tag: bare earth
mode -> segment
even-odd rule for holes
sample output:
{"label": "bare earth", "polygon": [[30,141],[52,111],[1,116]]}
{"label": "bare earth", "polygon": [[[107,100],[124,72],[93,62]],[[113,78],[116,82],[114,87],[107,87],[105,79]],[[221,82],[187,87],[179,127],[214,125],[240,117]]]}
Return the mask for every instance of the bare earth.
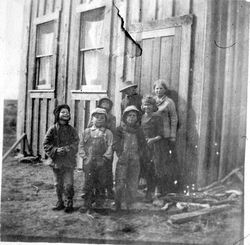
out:
{"label": "bare earth", "polygon": [[67,214],[62,211],[57,212],[50,210],[56,201],[53,183],[53,176],[50,167],[46,166],[41,163],[31,164],[18,163],[13,157],[9,157],[2,167],[1,221],[1,241],[8,241],[78,242],[99,243],[114,243],[151,244],[157,243],[168,244],[241,244],[240,240],[243,232],[243,215],[242,200],[240,200],[229,210],[194,220],[180,225],[167,223],[169,216],[168,211],[162,211],[150,204],[146,204],[141,201],[143,195],[139,196],[137,206],[138,208],[130,212],[125,212],[116,213],[111,210],[101,210],[93,216],[93,218],[79,212],[79,207],[84,203],[80,196],[80,190],[82,183],[82,172],[75,171],[75,189],[76,193],[74,202],[75,210],[72,214]]}

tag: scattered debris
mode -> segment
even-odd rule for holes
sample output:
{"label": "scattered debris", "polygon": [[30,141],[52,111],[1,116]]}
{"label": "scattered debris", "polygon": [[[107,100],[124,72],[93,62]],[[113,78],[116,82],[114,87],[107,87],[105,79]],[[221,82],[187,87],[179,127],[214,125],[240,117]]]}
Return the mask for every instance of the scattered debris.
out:
{"label": "scattered debris", "polygon": [[184,213],[180,214],[173,215],[169,217],[169,221],[170,219],[171,223],[173,223],[182,224],[180,223],[188,222],[198,217],[199,217],[210,214],[216,213],[220,211],[223,211],[231,207],[230,205],[222,205],[220,206],[219,206],[207,208],[202,209],[197,211]]}
{"label": "scattered debris", "polygon": [[34,164],[35,164],[39,162],[40,162],[40,157],[38,156],[25,156],[27,157],[23,157],[18,160],[20,164],[21,163]]}

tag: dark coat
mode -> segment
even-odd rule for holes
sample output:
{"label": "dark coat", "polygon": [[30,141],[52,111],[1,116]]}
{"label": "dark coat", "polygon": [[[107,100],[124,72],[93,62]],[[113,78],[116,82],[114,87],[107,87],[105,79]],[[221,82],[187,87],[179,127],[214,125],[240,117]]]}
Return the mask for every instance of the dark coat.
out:
{"label": "dark coat", "polygon": [[146,165],[149,161],[150,163],[150,157],[147,144],[146,141],[143,131],[141,127],[137,125],[135,128],[131,128],[129,127],[124,124],[121,125],[123,126],[118,126],[114,135],[114,139],[113,150],[117,152],[118,157],[122,154],[124,147],[124,133],[125,131],[129,132],[134,133],[136,134],[139,150],[139,155],[141,164]]}
{"label": "dark coat", "polygon": [[[76,165],[76,156],[78,149],[79,138],[76,130],[70,125],[69,124],[63,125],[57,123],[50,127],[45,136],[44,142],[43,143],[44,151],[51,161],[51,166],[59,169],[65,167],[70,168],[74,168]],[[57,148],[61,147],[65,147],[67,146],[69,147],[69,151],[64,153],[64,155],[58,155],[56,151],[57,151]]]}
{"label": "dark coat", "polygon": [[136,93],[136,94],[131,95],[127,95],[122,99],[121,106],[121,110],[122,114],[123,112],[127,106],[131,106],[132,105],[136,106],[139,111],[141,111],[142,100],[142,96]]}

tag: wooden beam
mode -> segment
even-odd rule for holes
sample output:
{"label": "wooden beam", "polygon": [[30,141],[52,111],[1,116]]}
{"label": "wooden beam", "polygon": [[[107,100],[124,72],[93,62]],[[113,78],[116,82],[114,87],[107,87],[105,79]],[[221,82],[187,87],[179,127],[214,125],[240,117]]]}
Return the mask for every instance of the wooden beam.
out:
{"label": "wooden beam", "polygon": [[182,26],[184,25],[188,25],[192,24],[193,20],[193,15],[191,14],[187,15],[186,15],[178,17],[169,18],[162,20],[153,21],[149,21],[145,23],[134,23],[130,25],[129,24],[128,31],[131,32],[141,32],[142,30],[145,31],[155,29],[164,29],[172,27]]}
{"label": "wooden beam", "polygon": [[2,159],[3,162],[13,150],[20,144],[23,139],[26,139],[24,138],[28,136],[24,133],[21,135],[21,136],[11,147],[5,154]]}
{"label": "wooden beam", "polygon": [[55,20],[59,18],[59,11],[57,11],[51,14],[46,15],[39,17],[36,18],[33,23],[36,25],[44,23]]}
{"label": "wooden beam", "polygon": [[99,8],[104,7],[105,7],[106,3],[107,5],[107,0],[101,0],[93,2],[87,4],[85,3],[86,4],[81,4],[76,7],[76,12],[78,13],[85,12]]}
{"label": "wooden beam", "polygon": [[55,98],[55,90],[29,90],[30,96],[30,98]]}
{"label": "wooden beam", "polygon": [[205,208],[201,210],[192,212],[185,213],[173,215],[169,217],[169,220],[173,223],[181,224],[182,223],[188,222],[196,218],[210,214],[211,214],[223,211],[230,208],[232,206],[228,205],[220,205],[222,206],[218,206],[209,208]]}

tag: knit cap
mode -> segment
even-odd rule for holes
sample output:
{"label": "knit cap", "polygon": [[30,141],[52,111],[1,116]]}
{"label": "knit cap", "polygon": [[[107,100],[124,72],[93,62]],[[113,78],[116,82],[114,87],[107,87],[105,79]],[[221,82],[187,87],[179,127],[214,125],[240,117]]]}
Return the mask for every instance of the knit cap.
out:
{"label": "knit cap", "polygon": [[54,109],[53,113],[55,117],[55,122],[58,122],[59,121],[59,117],[60,111],[64,108],[68,110],[70,114],[70,107],[66,104],[61,104],[63,105],[59,105]]}

